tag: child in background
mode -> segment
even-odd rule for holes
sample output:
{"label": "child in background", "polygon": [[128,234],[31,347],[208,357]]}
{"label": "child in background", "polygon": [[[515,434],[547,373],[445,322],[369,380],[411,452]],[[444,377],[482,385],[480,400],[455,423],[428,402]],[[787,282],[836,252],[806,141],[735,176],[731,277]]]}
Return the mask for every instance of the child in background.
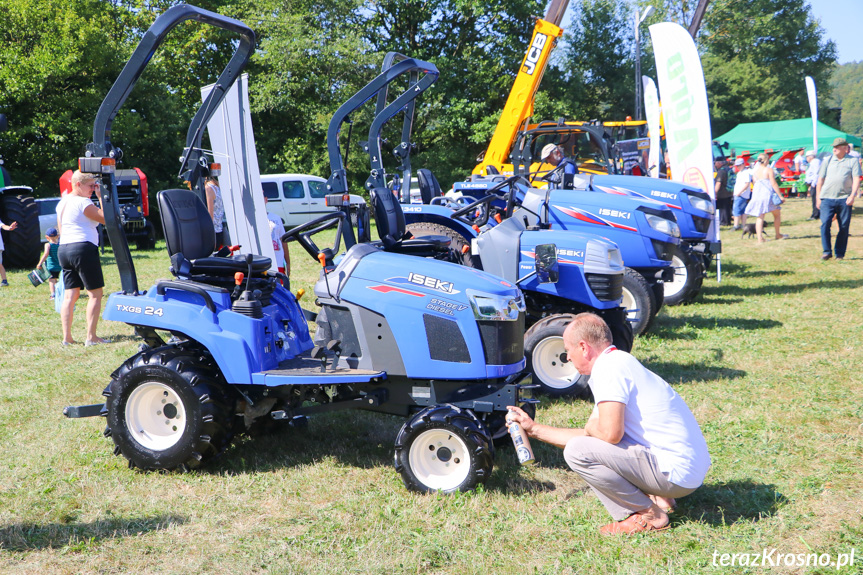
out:
{"label": "child in background", "polygon": [[[6,270],[2,264],[3,258],[4,244],[2,238],[2,234],[0,234],[0,287],[6,287],[9,285],[7,279]],[[18,226],[17,222],[12,222],[11,224],[7,225],[0,221],[0,227],[2,230],[11,231],[15,230]]]}
{"label": "child in background", "polygon": [[48,280],[50,287],[50,299],[55,299],[55,291],[60,272],[62,271],[58,258],[59,238],[58,230],[55,228],[49,228],[46,233],[46,237],[47,241],[43,254],[36,267],[40,267],[45,262],[46,268],[50,275]]}

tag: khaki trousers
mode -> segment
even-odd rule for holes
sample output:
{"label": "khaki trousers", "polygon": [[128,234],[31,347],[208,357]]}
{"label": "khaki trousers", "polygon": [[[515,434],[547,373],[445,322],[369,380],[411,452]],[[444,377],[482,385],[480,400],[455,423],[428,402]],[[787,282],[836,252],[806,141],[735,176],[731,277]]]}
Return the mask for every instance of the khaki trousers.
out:
{"label": "khaki trousers", "polygon": [[681,487],[669,481],[666,473],[661,472],[657,461],[647,448],[633,441],[625,435],[618,444],[611,444],[593,437],[575,437],[568,442],[564,450],[564,457],[568,465],[586,481],[615,520],[619,521],[638,511],[649,508],[652,504],[647,494],[670,498],[684,497],[696,489]]}

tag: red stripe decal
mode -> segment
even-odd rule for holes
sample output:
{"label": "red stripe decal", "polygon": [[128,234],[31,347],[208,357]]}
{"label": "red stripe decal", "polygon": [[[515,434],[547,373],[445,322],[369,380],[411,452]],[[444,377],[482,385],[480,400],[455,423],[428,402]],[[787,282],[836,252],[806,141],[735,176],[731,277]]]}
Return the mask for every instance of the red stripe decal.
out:
{"label": "red stripe decal", "polygon": [[424,297],[425,294],[404,289],[392,286],[386,285],[380,285],[376,286],[368,286],[368,288],[378,292],[383,293],[395,292],[418,297]]}

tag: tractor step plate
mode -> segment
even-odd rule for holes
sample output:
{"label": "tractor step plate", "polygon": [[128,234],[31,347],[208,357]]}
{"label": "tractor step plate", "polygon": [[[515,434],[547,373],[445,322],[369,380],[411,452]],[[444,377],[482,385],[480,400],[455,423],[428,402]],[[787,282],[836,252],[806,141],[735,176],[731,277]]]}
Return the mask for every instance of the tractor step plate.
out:
{"label": "tractor step plate", "polygon": [[328,355],[326,371],[321,370],[322,361],[313,358],[307,353],[290,360],[280,363],[278,369],[261,372],[252,374],[252,380],[254,384],[271,386],[290,385],[324,385],[350,383],[363,383],[386,379],[386,373],[381,371],[348,368],[340,367],[333,369],[332,362],[334,358]]}

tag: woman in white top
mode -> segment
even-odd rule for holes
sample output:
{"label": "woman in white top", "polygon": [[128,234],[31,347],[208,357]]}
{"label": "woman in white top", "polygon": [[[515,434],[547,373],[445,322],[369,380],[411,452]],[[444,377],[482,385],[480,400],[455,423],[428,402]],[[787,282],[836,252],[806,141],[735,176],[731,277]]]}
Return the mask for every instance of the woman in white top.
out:
{"label": "woman in white top", "polygon": [[782,202],[779,187],[776,181],[774,171],[769,164],[769,157],[764,152],[758,155],[756,164],[752,170],[753,189],[751,199],[746,207],[745,214],[756,217],[756,242],[761,244],[765,241],[763,236],[764,220],[765,214],[772,213],[776,240],[786,239],[790,236],[781,233],[780,228],[781,222],[780,207]]}
{"label": "woman in white top", "polygon": [[61,318],[63,333],[62,345],[71,345],[75,343],[71,331],[74,309],[82,288],[86,289],[89,297],[86,313],[87,330],[85,345],[89,346],[108,342],[95,334],[101,308],[104,282],[98,249],[98,236],[97,225],[105,223],[103,211],[95,206],[90,199],[91,195],[99,190],[98,175],[86,174],[76,170],[71,179],[72,191],[65,196],[57,206],[58,226],[60,233],[60,245],[58,251],[58,258],[63,270],[65,293],[61,308]]}

